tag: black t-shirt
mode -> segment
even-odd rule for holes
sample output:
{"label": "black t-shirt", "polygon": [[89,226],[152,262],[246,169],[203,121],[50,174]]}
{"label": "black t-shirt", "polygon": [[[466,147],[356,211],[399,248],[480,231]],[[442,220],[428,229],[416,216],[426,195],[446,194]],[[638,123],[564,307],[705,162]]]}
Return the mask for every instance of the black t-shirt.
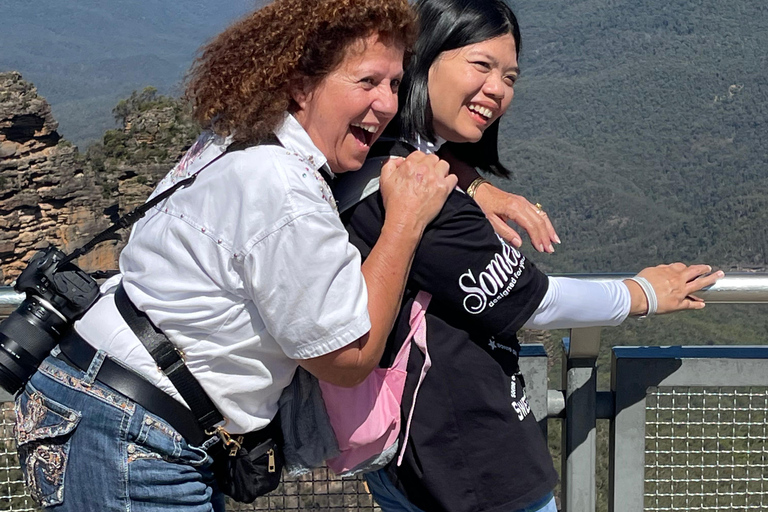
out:
{"label": "black t-shirt", "polygon": [[[398,468],[393,462],[388,468],[389,476],[415,506],[429,512],[477,512],[508,511],[527,506],[553,489],[557,479],[546,442],[530,410],[518,373],[519,344],[516,334],[541,301],[547,289],[547,279],[529,260],[498,237],[476,203],[462,192],[453,191],[437,218],[429,225],[415,254],[403,304],[381,364],[389,367],[407,335],[410,308],[419,289],[433,294],[427,313],[427,341],[432,364],[419,392],[403,464]],[[380,194],[376,192],[341,215],[354,245],[367,257],[383,226],[384,211]],[[411,351],[402,411],[407,415],[424,356],[414,346]]]}

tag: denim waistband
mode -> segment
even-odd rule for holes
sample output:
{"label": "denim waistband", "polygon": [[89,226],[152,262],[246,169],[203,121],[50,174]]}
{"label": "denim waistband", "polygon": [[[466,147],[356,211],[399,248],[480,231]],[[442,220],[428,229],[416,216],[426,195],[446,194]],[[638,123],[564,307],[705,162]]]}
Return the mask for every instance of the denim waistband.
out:
{"label": "denim waistband", "polygon": [[137,403],[152,413],[164,419],[194,445],[199,445],[208,437],[191,411],[178,401],[139,374],[92,346],[81,337],[73,329],[60,340],[61,357],[74,368],[84,371],[90,379],[98,381]]}
{"label": "denim waistband", "polygon": [[38,371],[47,377],[69,388],[89,395],[101,401],[110,406],[132,413],[136,407],[136,403],[128,398],[94,379],[86,373],[69,365],[63,361],[52,356],[47,358],[40,364]]}
{"label": "denim waistband", "polygon": [[554,498],[552,491],[545,496],[533,503],[524,508],[515,512],[536,512],[540,511],[551,502]]}

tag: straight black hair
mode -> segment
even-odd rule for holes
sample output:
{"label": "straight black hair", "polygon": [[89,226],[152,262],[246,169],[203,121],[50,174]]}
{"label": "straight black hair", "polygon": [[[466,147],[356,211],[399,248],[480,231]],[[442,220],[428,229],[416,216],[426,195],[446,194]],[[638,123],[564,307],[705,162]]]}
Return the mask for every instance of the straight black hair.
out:
{"label": "straight black hair", "polygon": [[[433,126],[433,118],[428,91],[428,79],[431,66],[443,52],[452,50],[508,34],[512,34],[518,56],[521,48],[521,37],[518,22],[510,7],[502,0],[419,0],[413,5],[419,17],[420,33],[414,48],[412,57],[399,90],[400,109],[398,116],[390,125],[393,129],[399,129],[399,135],[412,138],[418,135],[434,142],[436,138]],[[460,160],[472,166],[499,176],[509,176],[509,171],[499,161],[497,144],[500,118],[487,128],[480,141],[473,143],[446,143],[444,147]]]}

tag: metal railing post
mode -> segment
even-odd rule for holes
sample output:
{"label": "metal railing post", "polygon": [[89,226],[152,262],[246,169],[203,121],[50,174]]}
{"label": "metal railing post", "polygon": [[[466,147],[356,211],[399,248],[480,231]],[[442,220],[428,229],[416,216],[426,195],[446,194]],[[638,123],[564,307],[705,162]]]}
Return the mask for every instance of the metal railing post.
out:
{"label": "metal railing post", "polygon": [[525,390],[532,412],[543,432],[545,437],[547,436],[548,404],[548,363],[547,352],[542,344],[522,344],[520,352],[519,367],[524,377],[526,390]]}
{"label": "metal railing post", "polygon": [[596,405],[597,377],[596,364],[599,348],[600,328],[571,329],[571,337],[564,342],[566,360],[563,366],[565,389],[565,419],[563,423],[563,443],[565,452],[563,458],[562,479],[563,497],[562,503],[564,512],[596,512],[596,488],[595,479],[596,457]]}

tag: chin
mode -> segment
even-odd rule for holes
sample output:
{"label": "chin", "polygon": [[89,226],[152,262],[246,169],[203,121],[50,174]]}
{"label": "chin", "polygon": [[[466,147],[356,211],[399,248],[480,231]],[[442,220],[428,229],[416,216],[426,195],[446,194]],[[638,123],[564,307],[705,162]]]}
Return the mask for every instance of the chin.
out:
{"label": "chin", "polygon": [[343,162],[339,164],[340,169],[337,171],[333,171],[337,174],[348,172],[356,171],[363,167],[365,161],[364,157],[358,161],[359,160],[352,160]]}
{"label": "chin", "polygon": [[478,133],[480,134],[464,135],[459,135],[458,140],[452,140],[452,142],[465,143],[475,143],[481,140],[483,132]]}
{"label": "chin", "polygon": [[466,126],[461,129],[455,131],[452,137],[443,137],[447,140],[456,143],[475,143],[479,141],[482,137],[484,133],[484,130],[474,126],[468,127]]}

